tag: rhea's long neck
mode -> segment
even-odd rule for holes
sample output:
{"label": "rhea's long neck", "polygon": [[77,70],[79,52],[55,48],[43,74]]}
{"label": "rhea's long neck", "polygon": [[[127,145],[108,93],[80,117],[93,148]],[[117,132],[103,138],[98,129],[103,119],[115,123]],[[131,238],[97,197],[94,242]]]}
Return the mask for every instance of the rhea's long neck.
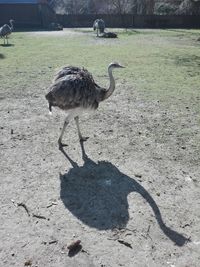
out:
{"label": "rhea's long neck", "polygon": [[104,100],[110,97],[114,91],[115,89],[115,82],[112,72],[112,68],[108,68],[108,72],[110,80],[110,85],[108,89],[105,94],[104,99]]}
{"label": "rhea's long neck", "polygon": [[13,32],[14,25],[13,27],[13,23],[14,22],[10,21],[11,29]]}

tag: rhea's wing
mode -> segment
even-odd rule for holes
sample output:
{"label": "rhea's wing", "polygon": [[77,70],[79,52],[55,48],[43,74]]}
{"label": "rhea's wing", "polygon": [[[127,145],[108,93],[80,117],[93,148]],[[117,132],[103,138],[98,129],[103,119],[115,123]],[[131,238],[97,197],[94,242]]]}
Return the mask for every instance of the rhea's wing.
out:
{"label": "rhea's wing", "polygon": [[102,33],[104,31],[105,27],[105,22],[101,19],[99,19],[98,24],[98,26]]}
{"label": "rhea's wing", "polygon": [[55,78],[54,76],[54,81],[55,81],[65,76],[73,74],[77,74],[77,73],[81,72],[82,69],[78,67],[70,66],[66,66],[64,67],[56,73]]}
{"label": "rhea's wing", "polygon": [[0,35],[3,36],[11,32],[10,27],[6,24],[4,25],[0,28]]}

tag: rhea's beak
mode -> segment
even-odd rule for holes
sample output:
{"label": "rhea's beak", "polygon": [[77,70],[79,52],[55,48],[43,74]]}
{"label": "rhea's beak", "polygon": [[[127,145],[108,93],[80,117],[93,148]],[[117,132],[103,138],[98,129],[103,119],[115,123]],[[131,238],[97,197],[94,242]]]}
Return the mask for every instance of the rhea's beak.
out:
{"label": "rhea's beak", "polygon": [[121,68],[125,68],[125,66],[121,65],[118,66]]}

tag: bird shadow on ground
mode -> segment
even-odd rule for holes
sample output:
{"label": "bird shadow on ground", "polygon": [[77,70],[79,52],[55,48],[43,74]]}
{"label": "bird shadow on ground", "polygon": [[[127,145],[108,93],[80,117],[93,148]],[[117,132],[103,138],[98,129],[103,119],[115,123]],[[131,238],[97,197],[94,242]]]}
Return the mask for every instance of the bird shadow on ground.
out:
{"label": "bird shadow on ground", "polygon": [[70,162],[73,168],[63,175],[60,174],[61,189],[60,190],[60,196],[66,208],[75,216],[85,224],[91,227],[101,230],[107,230],[117,228],[125,228],[129,219],[128,206],[127,198],[129,193],[134,192],[139,193],[151,207],[160,228],[166,236],[178,246],[182,246],[190,240],[179,233],[173,230],[165,224],[162,218],[161,213],[154,199],[141,184],[138,183],[135,179],[128,176],[121,172],[118,168],[108,161],[104,161],[94,162],[86,155],[83,143],[81,143],[82,157],[84,162],[83,166],[78,166],[78,164],[73,161],[63,149],[61,151]]}
{"label": "bird shadow on ground", "polygon": [[13,44],[0,44],[0,46],[5,47],[10,47],[15,45]]}

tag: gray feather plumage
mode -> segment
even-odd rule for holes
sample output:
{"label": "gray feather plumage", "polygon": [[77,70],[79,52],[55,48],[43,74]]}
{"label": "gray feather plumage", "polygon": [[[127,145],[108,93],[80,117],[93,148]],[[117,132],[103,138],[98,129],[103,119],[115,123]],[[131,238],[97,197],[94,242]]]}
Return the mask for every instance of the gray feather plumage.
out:
{"label": "gray feather plumage", "polygon": [[9,25],[6,24],[4,25],[0,28],[0,36],[3,37],[7,35],[11,34],[12,31]]}
{"label": "gray feather plumage", "polygon": [[87,138],[83,137],[80,130],[79,121],[79,117],[83,112],[83,110],[93,109],[97,109],[99,102],[104,100],[111,96],[115,89],[115,81],[111,71],[115,68],[124,68],[119,63],[115,62],[108,65],[108,73],[110,80],[110,84],[108,89],[102,88],[96,84],[92,76],[86,69],[72,66],[67,66],[62,68],[56,75],[49,89],[49,93],[45,95],[49,103],[49,110],[51,111],[52,106],[56,106],[62,109],[67,111],[67,113],[60,136],[58,140],[59,149],[62,150],[63,146],[66,146],[62,142],[63,137],[66,127],[69,123],[72,118],[74,118],[76,122],[79,138],[80,141],[82,142],[87,140]]}
{"label": "gray feather plumage", "polygon": [[93,24],[93,29],[95,30],[99,30],[100,33],[103,33],[105,29],[105,23],[103,19],[96,19]]}
{"label": "gray feather plumage", "polygon": [[102,100],[105,93],[106,89],[100,87],[95,83],[93,78],[91,74],[85,69],[71,66],[68,66],[61,69],[56,75],[52,84],[49,89],[51,91],[45,96],[49,103],[49,108],[51,112],[51,106],[56,106],[64,110],[68,110],[73,109],[79,107],[86,109],[90,108],[91,109],[95,109],[98,107],[98,103]]}
{"label": "gray feather plumage", "polygon": [[11,26],[7,25],[9,24],[5,24],[1,27],[0,28],[0,37],[3,38],[4,38],[4,43],[5,45],[5,41],[6,39],[8,45],[8,35],[10,35],[12,33],[13,29],[13,22],[15,21],[11,20],[10,21]]}

